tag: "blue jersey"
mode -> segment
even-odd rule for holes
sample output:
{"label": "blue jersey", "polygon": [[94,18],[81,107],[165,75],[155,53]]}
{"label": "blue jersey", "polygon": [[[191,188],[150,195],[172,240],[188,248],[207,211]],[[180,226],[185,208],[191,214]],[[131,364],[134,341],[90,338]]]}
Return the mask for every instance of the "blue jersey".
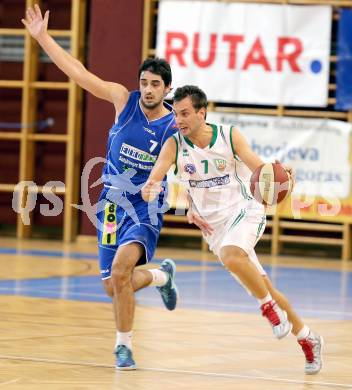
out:
{"label": "blue jersey", "polygon": [[[117,122],[110,129],[108,141],[107,161],[103,171],[103,180],[105,187],[122,188],[126,190],[125,195],[133,194],[134,190],[129,188],[128,184],[132,183],[132,187],[143,185],[148,178],[159,154],[162,146],[169,137],[176,132],[176,125],[172,108],[169,104],[164,103],[166,107],[170,110],[170,113],[156,120],[149,121],[140,106],[139,100],[141,95],[139,91],[131,92],[127,103],[120,115]],[[127,176],[129,183],[126,183],[126,175],[121,175],[129,169],[132,173]]]}
{"label": "blue jersey", "polygon": [[156,120],[149,121],[140,107],[140,91],[135,91],[130,93],[128,101],[117,122],[110,129],[108,142],[107,161],[104,167],[102,179],[104,183],[104,188],[100,197],[97,209],[97,218],[98,222],[97,231],[99,247],[99,259],[102,279],[110,278],[112,266],[117,249],[121,246],[136,242],[143,246],[144,252],[137,264],[143,264],[151,259],[154,253],[162,224],[162,212],[160,207],[163,203],[165,192],[162,192],[157,200],[156,209],[153,209],[153,205],[146,202],[142,199],[140,190],[148,178],[164,143],[177,130],[171,106],[164,102],[170,113]]}

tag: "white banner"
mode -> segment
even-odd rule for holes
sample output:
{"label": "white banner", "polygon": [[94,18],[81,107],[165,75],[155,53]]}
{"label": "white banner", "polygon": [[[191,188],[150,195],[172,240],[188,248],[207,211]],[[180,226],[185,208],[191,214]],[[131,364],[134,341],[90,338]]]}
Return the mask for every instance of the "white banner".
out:
{"label": "white banner", "polygon": [[284,164],[290,166],[294,169],[296,184],[293,193],[330,198],[344,199],[350,195],[351,174],[350,161],[350,142],[352,130],[352,124],[336,120],[310,119],[283,117],[227,114],[208,112],[207,121],[211,123],[226,124],[232,124],[237,127],[246,138],[251,147],[264,161],[271,162],[277,159]]}
{"label": "white banner", "polygon": [[173,85],[177,87],[187,84],[194,84],[205,90],[210,101],[243,103],[252,104],[320,107],[327,106],[329,69],[330,39],[332,7],[328,6],[301,6],[281,5],[169,0],[159,0],[157,47],[157,56],[168,59],[173,72]]}

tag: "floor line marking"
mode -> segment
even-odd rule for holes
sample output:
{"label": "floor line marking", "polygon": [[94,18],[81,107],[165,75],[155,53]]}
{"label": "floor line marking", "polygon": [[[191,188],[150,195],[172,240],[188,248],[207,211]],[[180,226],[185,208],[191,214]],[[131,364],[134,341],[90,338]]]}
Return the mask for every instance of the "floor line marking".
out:
{"label": "floor line marking", "polygon": [[0,382],[0,386],[2,386],[12,384],[17,382],[23,378],[18,378],[4,382]]}
{"label": "floor line marking", "polygon": [[[209,372],[196,371],[161,368],[139,367],[138,370],[167,373],[184,374],[202,376],[225,378],[234,378],[252,380],[260,380],[272,382],[297,384],[306,385],[321,386],[341,388],[352,388],[352,384],[347,384],[319,381],[312,381],[298,380],[268,376],[245,375],[239,374],[232,374]],[[94,367],[109,368],[114,368],[114,365],[101,364],[90,362],[85,362],[61,360],[40,358],[36,358],[16,356],[0,355],[0,359],[27,361],[46,363],[51,363]],[[21,379],[19,378],[15,380]]]}

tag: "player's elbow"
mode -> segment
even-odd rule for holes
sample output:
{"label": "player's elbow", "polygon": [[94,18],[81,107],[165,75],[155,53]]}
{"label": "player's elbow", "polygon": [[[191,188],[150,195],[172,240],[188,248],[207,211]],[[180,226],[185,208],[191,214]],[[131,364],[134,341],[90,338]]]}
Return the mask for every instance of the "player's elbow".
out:
{"label": "player's elbow", "polygon": [[82,63],[81,64],[78,60],[74,59],[74,61],[70,70],[69,77],[75,81],[78,85],[84,89],[87,89],[86,84],[89,79],[89,72]]}

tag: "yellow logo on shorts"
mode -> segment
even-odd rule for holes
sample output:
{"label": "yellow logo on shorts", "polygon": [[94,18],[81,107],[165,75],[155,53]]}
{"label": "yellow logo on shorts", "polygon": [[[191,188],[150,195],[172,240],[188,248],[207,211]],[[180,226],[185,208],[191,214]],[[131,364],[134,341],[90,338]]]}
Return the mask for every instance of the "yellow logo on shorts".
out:
{"label": "yellow logo on shorts", "polygon": [[104,216],[104,224],[103,229],[102,244],[105,245],[116,245],[116,232],[117,228],[116,213],[116,205],[113,203],[108,203],[105,205]]}

